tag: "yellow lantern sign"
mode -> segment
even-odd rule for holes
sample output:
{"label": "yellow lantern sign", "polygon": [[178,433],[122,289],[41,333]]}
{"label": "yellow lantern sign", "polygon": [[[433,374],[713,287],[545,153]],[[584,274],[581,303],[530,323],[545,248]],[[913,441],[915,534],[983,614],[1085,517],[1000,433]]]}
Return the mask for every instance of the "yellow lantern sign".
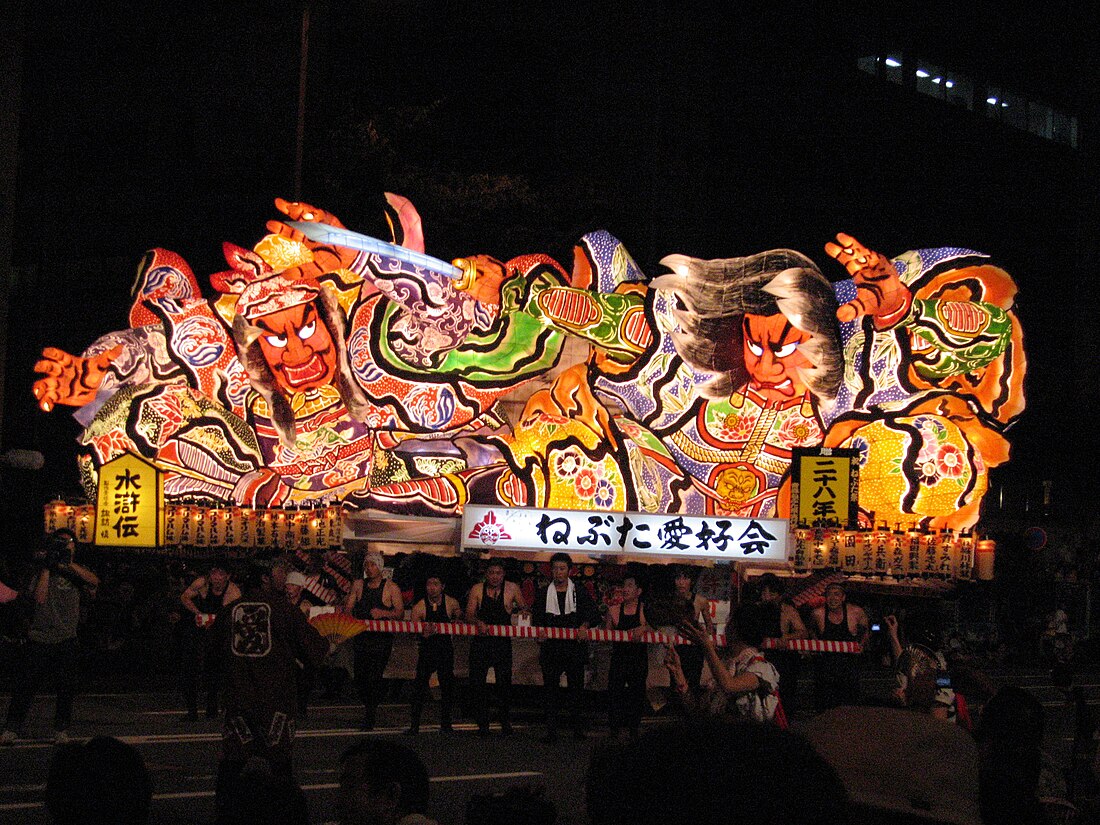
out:
{"label": "yellow lantern sign", "polygon": [[859,479],[858,453],[855,449],[837,448],[796,448],[792,451],[793,463],[792,488],[792,518],[796,516],[799,524],[856,528],[857,524],[858,508],[857,500]]}
{"label": "yellow lantern sign", "polygon": [[103,546],[157,547],[162,543],[163,529],[161,515],[163,507],[163,483],[161,475],[154,465],[135,455],[126,453],[107,463],[100,469],[96,513],[95,544]]}

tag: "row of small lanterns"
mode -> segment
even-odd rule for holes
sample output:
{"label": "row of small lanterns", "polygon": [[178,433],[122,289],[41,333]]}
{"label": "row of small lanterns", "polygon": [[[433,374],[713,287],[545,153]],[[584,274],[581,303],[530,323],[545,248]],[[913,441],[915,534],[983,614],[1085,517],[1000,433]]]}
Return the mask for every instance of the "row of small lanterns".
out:
{"label": "row of small lanterns", "polygon": [[956,533],[952,530],[926,531],[914,527],[905,531],[886,528],[856,530],[827,527],[798,527],[793,534],[793,544],[790,558],[796,572],[829,569],[855,575],[903,578],[923,578],[930,577],[967,580],[976,577],[981,580],[992,580],[996,542],[987,538],[979,538],[970,532]]}
{"label": "row of small lanterns", "polygon": [[[184,504],[166,504],[163,513],[163,546],[264,548],[283,549],[321,549],[341,545],[343,528],[343,508],[337,505],[308,509],[257,509],[237,507],[223,508]],[[59,500],[45,504],[45,527],[47,534],[61,528],[72,529],[79,543],[93,543],[97,511],[94,505],[71,505]]]}

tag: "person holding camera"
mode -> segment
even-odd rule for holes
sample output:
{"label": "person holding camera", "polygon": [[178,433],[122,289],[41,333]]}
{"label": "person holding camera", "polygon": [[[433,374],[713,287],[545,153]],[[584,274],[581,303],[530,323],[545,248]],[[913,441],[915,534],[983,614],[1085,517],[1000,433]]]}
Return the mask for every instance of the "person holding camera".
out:
{"label": "person holding camera", "polygon": [[30,581],[28,590],[33,600],[33,615],[3,731],[0,735],[0,744],[13,744],[18,737],[36,693],[45,679],[52,675],[56,681],[57,694],[54,719],[55,741],[60,744],[69,742],[68,729],[71,722],[73,700],[77,684],[78,651],[77,630],[82,592],[93,598],[100,581],[93,572],[74,560],[76,541],[74,532],[61,528],[50,535],[45,550],[34,556],[38,569]]}

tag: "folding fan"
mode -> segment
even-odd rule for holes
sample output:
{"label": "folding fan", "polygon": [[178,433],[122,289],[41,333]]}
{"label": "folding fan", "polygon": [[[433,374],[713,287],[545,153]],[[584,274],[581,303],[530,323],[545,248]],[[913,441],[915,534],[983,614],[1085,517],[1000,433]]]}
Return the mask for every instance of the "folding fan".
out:
{"label": "folding fan", "polygon": [[346,614],[338,613],[324,613],[309,619],[310,623],[321,635],[338,644],[343,642],[357,635],[365,630],[365,622]]}

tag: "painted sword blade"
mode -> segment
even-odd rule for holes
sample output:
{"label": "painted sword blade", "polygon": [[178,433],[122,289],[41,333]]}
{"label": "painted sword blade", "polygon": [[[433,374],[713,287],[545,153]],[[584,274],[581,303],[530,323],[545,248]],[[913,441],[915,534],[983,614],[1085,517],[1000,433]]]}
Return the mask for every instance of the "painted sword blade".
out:
{"label": "painted sword blade", "polygon": [[297,230],[314,242],[355,249],[395,259],[457,280],[463,276],[462,270],[446,261],[346,229],[342,229],[318,222],[288,221],[287,225]]}

